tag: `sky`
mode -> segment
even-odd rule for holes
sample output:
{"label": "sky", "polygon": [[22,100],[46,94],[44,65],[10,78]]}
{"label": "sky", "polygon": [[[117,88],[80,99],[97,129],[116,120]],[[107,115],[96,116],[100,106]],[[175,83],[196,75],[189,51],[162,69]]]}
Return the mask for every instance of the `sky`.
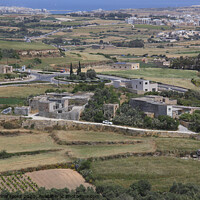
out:
{"label": "sky", "polygon": [[40,8],[44,8],[52,10],[89,10],[101,8],[106,10],[110,10],[124,8],[139,8],[168,7],[172,7],[187,6],[200,4],[200,0],[148,0],[0,0],[0,6],[18,6],[23,7]]}

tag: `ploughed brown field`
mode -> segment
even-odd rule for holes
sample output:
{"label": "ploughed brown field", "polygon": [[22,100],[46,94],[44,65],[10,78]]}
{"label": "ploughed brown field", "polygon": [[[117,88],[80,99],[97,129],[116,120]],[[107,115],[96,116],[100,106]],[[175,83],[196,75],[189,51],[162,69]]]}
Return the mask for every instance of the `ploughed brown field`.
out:
{"label": "ploughed brown field", "polygon": [[25,174],[28,175],[32,180],[34,182],[40,187],[45,187],[46,189],[50,189],[54,188],[59,189],[67,188],[70,190],[71,190],[75,189],[81,185],[85,186],[86,187],[93,187],[93,186],[85,182],[85,179],[77,172],[73,170],[69,169],[52,169],[48,170],[37,171],[29,173]]}

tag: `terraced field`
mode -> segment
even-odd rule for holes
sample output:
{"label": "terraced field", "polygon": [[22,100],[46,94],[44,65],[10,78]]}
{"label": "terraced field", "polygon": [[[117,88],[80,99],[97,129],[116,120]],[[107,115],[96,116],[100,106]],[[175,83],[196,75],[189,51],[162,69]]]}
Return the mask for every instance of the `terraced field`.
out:
{"label": "terraced field", "polygon": [[198,171],[200,166],[200,162],[195,160],[189,159],[184,160],[179,157],[181,155],[187,155],[199,148],[200,142],[194,139],[172,138],[142,137],[136,137],[124,135],[119,133],[107,132],[101,132],[77,130],[54,130],[53,132],[29,131],[22,130],[17,134],[6,134],[0,136],[0,150],[5,150],[9,153],[13,153],[11,157],[3,159],[0,156],[0,172],[24,169],[31,167],[35,167],[66,163],[70,163],[78,159],[94,158],[96,161],[92,161],[92,170],[95,180],[94,185],[105,184],[119,184],[125,187],[138,180],[145,179],[149,180],[152,184],[154,189],[158,189],[162,191],[167,191],[174,181],[200,183],[200,177]]}
{"label": "terraced field", "polygon": [[25,191],[33,192],[37,190],[39,188],[37,184],[33,182],[31,178],[29,176],[20,174],[13,174],[15,175],[7,176],[0,176],[0,191],[6,190],[12,192],[20,191],[21,192],[27,192]]}

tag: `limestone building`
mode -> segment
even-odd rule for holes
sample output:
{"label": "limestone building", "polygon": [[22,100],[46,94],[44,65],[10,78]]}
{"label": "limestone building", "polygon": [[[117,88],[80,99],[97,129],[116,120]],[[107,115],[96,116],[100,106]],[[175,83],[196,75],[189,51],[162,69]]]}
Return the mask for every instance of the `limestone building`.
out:
{"label": "limestone building", "polygon": [[140,69],[140,63],[131,63],[121,62],[117,62],[119,63],[115,63],[111,65],[112,69],[127,70],[136,70]]}
{"label": "limestone building", "polygon": [[43,117],[60,119],[75,120],[80,120],[80,118],[81,114],[89,100],[93,95],[93,93],[83,93],[76,95],[75,95],[68,93],[60,93],[62,94],[56,93],[49,93],[49,94],[36,97],[35,97],[29,101],[29,105],[30,105],[32,110],[38,111],[39,116]]}
{"label": "limestone building", "polygon": [[0,65],[0,74],[5,74],[14,72],[13,71],[13,67],[12,66],[4,65]]}

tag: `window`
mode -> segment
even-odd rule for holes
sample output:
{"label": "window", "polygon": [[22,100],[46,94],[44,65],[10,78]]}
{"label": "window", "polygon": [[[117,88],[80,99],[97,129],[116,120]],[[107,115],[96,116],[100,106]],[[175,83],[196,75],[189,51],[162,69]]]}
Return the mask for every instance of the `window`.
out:
{"label": "window", "polygon": [[168,111],[171,111],[171,108],[168,108]]}
{"label": "window", "polygon": [[148,89],[145,89],[145,91],[148,91]]}
{"label": "window", "polygon": [[139,84],[142,84],[142,82],[139,82]]}
{"label": "window", "polygon": [[145,82],[145,85],[149,84],[147,83],[149,82]]}

